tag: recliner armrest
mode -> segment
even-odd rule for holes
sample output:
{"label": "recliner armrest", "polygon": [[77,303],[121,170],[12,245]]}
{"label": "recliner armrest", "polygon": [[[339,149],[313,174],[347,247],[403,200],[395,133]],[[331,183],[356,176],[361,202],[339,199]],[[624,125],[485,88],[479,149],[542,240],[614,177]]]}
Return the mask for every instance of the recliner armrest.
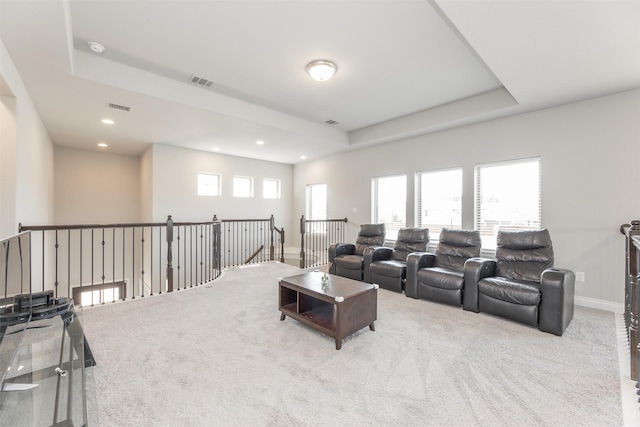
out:
{"label": "recliner armrest", "polygon": [[343,255],[351,255],[355,253],[355,245],[348,243],[338,243],[332,245],[328,248],[329,266],[329,274],[336,274],[336,267],[334,261],[336,257]]}
{"label": "recliner armrest", "polygon": [[377,246],[373,247],[367,247],[364,252],[369,254],[365,254],[365,258],[369,257],[371,263],[372,262],[384,260],[390,260],[393,252],[392,248],[381,246]]}
{"label": "recliner armrest", "polygon": [[463,302],[463,309],[468,311],[479,312],[478,299],[478,283],[481,279],[495,275],[496,265],[496,261],[492,259],[474,257],[467,260],[464,265],[464,279]]}
{"label": "recliner armrest", "polygon": [[541,300],[539,307],[539,319],[538,326],[539,330],[561,336],[573,317],[574,313],[575,272],[566,269],[556,268],[550,268],[543,271],[540,284]]}
{"label": "recliner armrest", "polygon": [[364,249],[363,256],[363,281],[367,283],[372,283],[372,277],[370,268],[370,264],[375,261],[383,260],[387,260],[391,258],[392,249],[387,247],[379,246],[372,246]]}
{"label": "recliner armrest", "polygon": [[418,298],[417,291],[417,273],[419,269],[431,267],[435,264],[435,254],[424,252],[413,252],[408,255],[406,265],[406,271],[405,294],[407,297]]}

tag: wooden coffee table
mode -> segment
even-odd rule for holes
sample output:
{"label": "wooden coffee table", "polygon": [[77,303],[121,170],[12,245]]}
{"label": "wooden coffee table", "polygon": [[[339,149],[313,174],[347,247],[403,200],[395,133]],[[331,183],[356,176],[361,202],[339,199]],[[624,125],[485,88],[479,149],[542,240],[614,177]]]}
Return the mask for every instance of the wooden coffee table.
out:
{"label": "wooden coffee table", "polygon": [[377,317],[377,293],[378,285],[373,285],[334,275],[329,275],[328,285],[322,286],[322,272],[308,272],[302,274],[279,279],[279,308],[282,322],[287,315],[325,334],[335,338],[336,350],[340,350],[344,338],[369,325],[370,330],[375,331],[374,321]]}

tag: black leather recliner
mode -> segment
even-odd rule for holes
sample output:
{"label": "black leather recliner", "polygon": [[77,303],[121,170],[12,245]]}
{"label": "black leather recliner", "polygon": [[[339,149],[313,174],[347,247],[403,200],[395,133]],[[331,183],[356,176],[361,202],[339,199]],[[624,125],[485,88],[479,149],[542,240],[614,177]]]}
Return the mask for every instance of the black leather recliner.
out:
{"label": "black leather recliner", "polygon": [[479,231],[469,230],[462,230],[442,229],[435,255],[431,253],[415,253],[408,256],[407,263],[405,293],[407,297],[422,299],[458,306],[462,306],[462,301],[464,289],[464,264],[470,258],[480,256],[481,240]]}
{"label": "black leather recliner", "polygon": [[398,292],[403,292],[406,272],[406,260],[410,253],[426,251],[429,243],[429,231],[425,228],[421,229],[417,228],[404,228],[399,230],[397,239],[393,249],[386,247],[370,247],[365,250],[365,263],[364,267],[365,271],[364,278],[366,282],[378,284],[380,287]]}
{"label": "black leather recliner", "polygon": [[329,273],[361,281],[363,280],[364,258],[364,249],[370,246],[380,246],[384,244],[386,231],[385,224],[361,224],[355,244],[343,243],[339,243],[331,245],[328,250],[329,263]]}
{"label": "black leather recliner", "polygon": [[539,231],[499,232],[497,238],[496,260],[474,258],[467,261],[465,268],[465,290],[463,300],[463,308],[470,311],[490,313],[533,326],[537,326],[539,330],[561,336],[573,318],[574,308],[575,275],[572,271],[553,267],[554,259],[552,244],[548,230],[544,229]]}

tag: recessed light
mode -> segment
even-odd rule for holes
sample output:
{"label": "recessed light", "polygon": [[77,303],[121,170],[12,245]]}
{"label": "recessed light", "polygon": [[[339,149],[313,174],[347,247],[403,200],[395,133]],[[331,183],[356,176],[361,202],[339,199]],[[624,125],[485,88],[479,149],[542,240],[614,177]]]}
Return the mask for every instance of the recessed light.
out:
{"label": "recessed light", "polygon": [[100,121],[104,124],[113,125],[115,122],[113,120],[109,119],[103,119]]}
{"label": "recessed light", "polygon": [[258,145],[263,145],[266,143],[262,140],[257,140],[256,143]]}
{"label": "recessed light", "polygon": [[300,158],[300,159],[304,159],[303,160],[307,158],[305,155],[301,155]]}
{"label": "recessed light", "polygon": [[91,50],[96,53],[103,53],[105,49],[105,47],[99,43],[93,41],[89,41],[88,44]]}
{"label": "recessed light", "polygon": [[218,147],[214,147],[213,146],[212,151],[220,151],[220,148]]}
{"label": "recessed light", "polygon": [[102,148],[104,148],[108,147],[108,144],[103,142],[102,143],[98,143],[97,145]]}

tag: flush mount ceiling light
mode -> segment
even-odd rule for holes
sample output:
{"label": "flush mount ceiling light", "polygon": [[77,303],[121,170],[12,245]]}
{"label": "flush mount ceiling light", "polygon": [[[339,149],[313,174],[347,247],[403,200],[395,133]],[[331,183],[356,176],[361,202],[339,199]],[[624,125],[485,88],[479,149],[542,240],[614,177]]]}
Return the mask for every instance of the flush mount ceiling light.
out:
{"label": "flush mount ceiling light", "polygon": [[96,144],[99,146],[97,147],[106,148],[108,147],[108,144],[103,142]]}
{"label": "flush mount ceiling light", "polygon": [[266,143],[262,140],[257,140],[256,143],[258,145],[263,145]]}
{"label": "flush mount ceiling light", "polygon": [[313,79],[317,81],[326,81],[332,78],[337,70],[337,66],[333,62],[326,60],[315,60],[306,65],[306,70]]}
{"label": "flush mount ceiling light", "polygon": [[106,119],[102,119],[101,121],[103,124],[112,125],[115,123],[113,120],[105,118]]}
{"label": "flush mount ceiling light", "polygon": [[105,48],[104,46],[99,43],[93,41],[89,41],[88,44],[91,50],[96,53],[100,53],[104,52]]}

